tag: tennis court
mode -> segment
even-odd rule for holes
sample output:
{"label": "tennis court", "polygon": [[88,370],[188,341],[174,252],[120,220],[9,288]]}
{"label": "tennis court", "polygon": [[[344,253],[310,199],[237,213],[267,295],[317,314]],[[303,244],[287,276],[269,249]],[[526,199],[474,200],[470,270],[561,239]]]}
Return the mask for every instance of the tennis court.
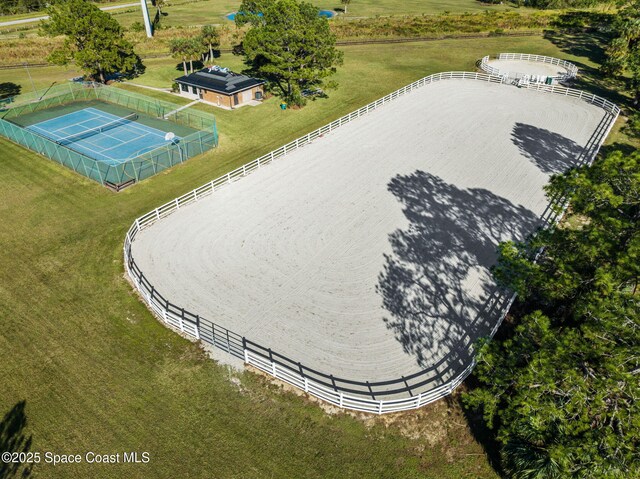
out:
{"label": "tennis court", "polygon": [[37,153],[53,160],[116,191],[184,162],[217,146],[218,136],[215,117],[209,113],[190,108],[183,108],[177,104],[101,84],[72,82],[52,87],[44,92],[40,100],[15,106],[0,115],[0,135]]}
{"label": "tennis court", "polygon": [[[135,112],[124,116],[119,116],[91,107],[86,108],[28,126],[27,128],[32,131],[99,161],[114,165],[124,162],[170,143],[165,137],[165,132],[137,122],[138,116]],[[180,138],[176,136],[172,141],[177,142]]]}

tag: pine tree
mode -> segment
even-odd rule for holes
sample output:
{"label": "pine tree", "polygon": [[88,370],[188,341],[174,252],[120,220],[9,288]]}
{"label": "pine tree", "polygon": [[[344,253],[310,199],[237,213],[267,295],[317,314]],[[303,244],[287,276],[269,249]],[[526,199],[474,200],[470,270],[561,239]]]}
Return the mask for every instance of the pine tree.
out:
{"label": "pine tree", "polygon": [[247,33],[243,42],[245,61],[253,74],[267,80],[268,87],[276,91],[288,102],[297,105],[303,105],[305,101],[301,92],[306,89],[323,87],[327,88],[334,87],[335,83],[329,83],[325,80],[336,72],[336,66],[342,63],[342,53],[335,48],[336,37],[331,33],[327,20],[319,16],[318,9],[309,3],[299,3],[295,0],[276,0],[272,2],[244,1],[239,10],[246,13],[236,18],[238,24],[251,23],[251,27]]}
{"label": "pine tree", "polygon": [[124,33],[118,22],[110,15],[86,0],[69,0],[62,2],[54,2],[46,9],[50,19],[42,24],[42,30],[46,35],[53,36],[64,35],[65,39],[62,47],[55,49],[48,58],[52,63],[65,65],[72,61],[89,76],[104,82],[106,75],[118,72],[127,73],[132,73],[140,69],[142,65],[140,58],[134,53],[133,45],[124,38]]}
{"label": "pine tree", "polygon": [[[509,243],[501,246],[498,266],[493,270],[500,283],[517,291],[522,297],[523,318],[518,319],[512,334],[505,339],[480,342],[476,374],[482,385],[466,396],[467,406],[482,408],[487,425],[495,429],[497,438],[502,445],[503,466],[511,477],[524,479],[551,478],[627,478],[640,476],[640,389],[640,299],[637,294],[640,266],[640,152],[625,155],[616,152],[590,166],[553,177],[547,189],[548,195],[569,194],[574,223],[539,233],[528,243]],[[534,263],[532,253],[544,247],[542,255]]]}

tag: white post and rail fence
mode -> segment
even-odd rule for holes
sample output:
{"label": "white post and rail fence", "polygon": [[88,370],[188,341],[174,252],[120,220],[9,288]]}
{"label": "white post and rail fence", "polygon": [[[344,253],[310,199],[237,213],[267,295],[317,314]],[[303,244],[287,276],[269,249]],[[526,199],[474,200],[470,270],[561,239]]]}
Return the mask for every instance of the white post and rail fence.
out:
{"label": "white post and rail fence", "polygon": [[[134,260],[131,246],[138,232],[181,208],[193,203],[210,194],[330,132],[418,88],[443,80],[475,80],[498,84],[505,83],[502,77],[483,73],[459,72],[446,72],[427,76],[260,157],[161,206],[136,219],[127,233],[124,244],[124,260],[127,273],[139,293],[150,309],[166,324],[190,338],[212,345],[277,378],[299,388],[307,393],[339,407],[379,414],[415,409],[449,395],[473,371],[473,343],[464,343],[469,359],[465,367],[457,371],[449,371],[445,378],[436,365],[411,375],[387,381],[369,382],[336,377],[310,368],[170,302],[147,279]],[[531,84],[524,87],[542,92],[576,98],[604,109],[606,114],[578,159],[578,164],[591,164],[621,110],[612,102],[592,94],[555,85]],[[543,218],[547,225],[554,225],[566,207],[566,198],[553,199]],[[513,295],[501,299],[508,302],[505,313],[514,299]],[[500,325],[500,319],[491,332],[492,337]]]}
{"label": "white post and rail fence", "polygon": [[[551,78],[553,82],[563,82],[575,78],[578,73],[578,67],[572,63],[561,59],[546,56],[520,53],[500,53],[492,59],[500,61],[524,61],[545,63],[562,67],[567,72],[550,76],[540,76],[543,78]],[[516,72],[504,71],[497,67],[490,64],[491,58],[489,54],[480,60],[480,69],[489,74],[511,79],[519,79],[529,75],[524,72]]]}

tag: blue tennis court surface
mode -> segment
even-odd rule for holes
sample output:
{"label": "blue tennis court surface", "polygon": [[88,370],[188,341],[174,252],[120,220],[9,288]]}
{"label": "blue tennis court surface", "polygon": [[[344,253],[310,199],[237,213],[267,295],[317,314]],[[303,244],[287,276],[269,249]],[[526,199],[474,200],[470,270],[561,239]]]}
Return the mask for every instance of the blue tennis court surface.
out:
{"label": "blue tennis court surface", "polygon": [[[89,107],[84,109],[28,126],[28,129],[97,160],[114,166],[170,143],[165,138],[166,132],[94,108]],[[176,136],[174,141],[180,138]]]}

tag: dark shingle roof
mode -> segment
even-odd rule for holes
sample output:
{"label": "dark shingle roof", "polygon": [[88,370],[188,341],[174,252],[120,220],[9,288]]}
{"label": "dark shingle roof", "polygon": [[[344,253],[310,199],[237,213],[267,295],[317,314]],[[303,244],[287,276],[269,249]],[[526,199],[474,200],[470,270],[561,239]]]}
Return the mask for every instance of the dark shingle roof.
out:
{"label": "dark shingle roof", "polygon": [[204,89],[222,93],[226,95],[230,95],[249,88],[265,83],[264,81],[244,75],[226,71],[205,68],[205,69],[177,78],[175,82],[196,86]]}

